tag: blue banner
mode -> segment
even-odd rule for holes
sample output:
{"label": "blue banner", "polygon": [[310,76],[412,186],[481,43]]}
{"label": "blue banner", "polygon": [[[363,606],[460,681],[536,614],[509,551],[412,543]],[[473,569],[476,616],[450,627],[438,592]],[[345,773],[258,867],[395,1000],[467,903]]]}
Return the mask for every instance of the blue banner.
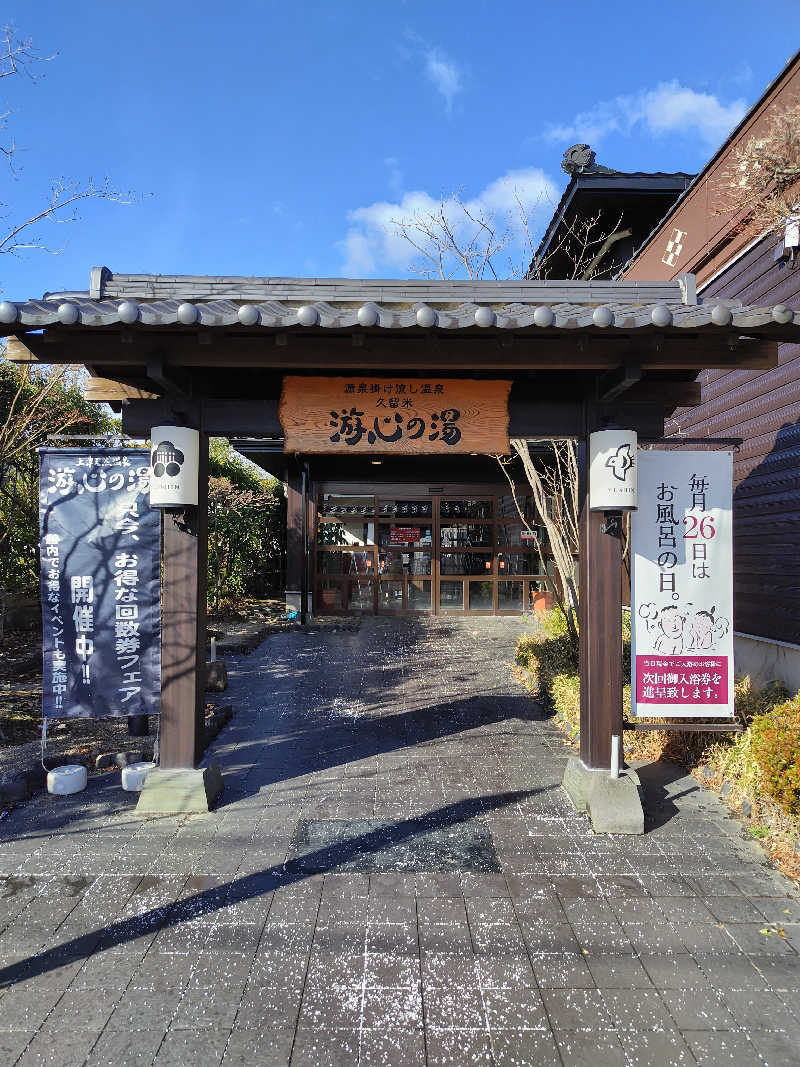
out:
{"label": "blue banner", "polygon": [[52,718],[122,716],[158,713],[160,700],[160,586],[159,577],[160,513],[149,505],[149,454],[145,449],[99,448],[40,448],[40,493],[39,498],[43,635],[43,717]]}

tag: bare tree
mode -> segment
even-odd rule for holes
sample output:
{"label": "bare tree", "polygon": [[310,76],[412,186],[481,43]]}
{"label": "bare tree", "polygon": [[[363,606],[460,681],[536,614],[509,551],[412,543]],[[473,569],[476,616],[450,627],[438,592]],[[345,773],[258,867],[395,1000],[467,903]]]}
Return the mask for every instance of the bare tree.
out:
{"label": "bare tree", "polygon": [[[435,211],[420,210],[408,217],[392,220],[396,235],[405,239],[420,257],[409,269],[426,277],[448,280],[458,275],[473,280],[504,277],[546,280],[554,262],[569,262],[569,280],[587,280],[600,277],[610,269],[602,266],[606,254],[616,242],[631,235],[630,229],[621,229],[621,216],[609,230],[600,211],[590,217],[563,220],[545,254],[537,258],[537,247],[529,213],[520,195],[515,193],[516,208],[500,221],[486,209],[469,205],[458,192],[442,198]],[[579,539],[577,506],[578,494],[578,468],[576,442],[569,440],[551,440],[549,453],[539,464],[531,455],[528,440],[511,439],[512,455],[496,457],[507,479],[521,520],[533,534],[543,574],[547,572],[544,551],[519,501],[513,470],[518,460],[532,493],[540,522],[545,527],[557,577],[550,585],[557,603],[563,613],[571,636],[576,640],[579,596],[575,575]],[[515,244],[521,246],[521,259],[515,263],[509,256],[504,270],[497,270],[498,258]]]}
{"label": "bare tree", "polygon": [[494,260],[515,238],[510,224],[497,222],[493,214],[482,207],[473,208],[465,202],[459,191],[442,198],[434,211],[419,210],[404,218],[391,220],[396,235],[405,239],[418,253],[420,260],[410,266],[412,272],[430,278],[437,277],[447,281],[460,274],[472,280],[482,280],[488,272],[496,280]]}
{"label": "bare tree", "polygon": [[[31,213],[19,213],[5,200],[0,202],[0,254],[18,254],[26,250],[39,249],[55,254],[63,249],[48,244],[42,228],[47,224],[66,223],[77,220],[81,203],[91,200],[105,200],[120,203],[132,203],[136,198],[134,194],[118,190],[107,177],[98,182],[91,178],[84,182],[62,176],[52,180],[49,191],[42,199],[41,208]],[[55,59],[54,55],[46,56],[36,51],[31,40],[20,37],[12,26],[6,26],[0,34],[0,79],[22,75],[34,83],[43,76],[41,66]],[[20,180],[21,168],[18,163],[19,147],[8,128],[12,112],[8,110],[0,114],[0,151],[5,157],[13,179]]]}
{"label": "bare tree", "polygon": [[732,151],[730,161],[722,174],[719,190],[720,198],[715,214],[742,214],[741,226],[750,226],[757,232],[763,234],[781,231],[790,219],[797,216],[800,209],[800,103],[796,102],[772,112],[763,131],[757,136],[753,136]]}
{"label": "bare tree", "polygon": [[553,594],[566,621],[568,630],[573,639],[577,639],[578,627],[578,592],[575,580],[575,562],[578,556],[579,538],[577,486],[578,482],[578,466],[575,442],[567,439],[557,439],[547,442],[550,450],[538,465],[530,451],[530,443],[524,439],[511,439],[512,456],[496,456],[509,485],[513,500],[524,525],[534,536],[542,573],[548,572],[541,542],[529,522],[519,501],[513,471],[516,456],[521,462],[526,479],[532,491],[537,514],[547,533],[547,539],[555,567],[557,580],[553,585]]}
{"label": "bare tree", "polygon": [[[429,278],[452,279],[459,276],[474,280],[508,278],[547,279],[553,262],[566,260],[570,266],[568,278],[586,280],[601,277],[612,269],[601,262],[614,243],[631,235],[630,229],[620,229],[621,218],[609,230],[601,211],[589,217],[563,221],[546,253],[537,259],[537,247],[528,209],[517,191],[514,195],[515,207],[499,218],[485,207],[465,201],[460,190],[442,197],[434,210],[419,209],[410,215],[391,220],[395,236],[403,237],[417,253],[418,259],[410,264],[411,272]],[[518,244],[516,259],[509,251]],[[507,252],[505,264],[499,267],[503,254]]]}

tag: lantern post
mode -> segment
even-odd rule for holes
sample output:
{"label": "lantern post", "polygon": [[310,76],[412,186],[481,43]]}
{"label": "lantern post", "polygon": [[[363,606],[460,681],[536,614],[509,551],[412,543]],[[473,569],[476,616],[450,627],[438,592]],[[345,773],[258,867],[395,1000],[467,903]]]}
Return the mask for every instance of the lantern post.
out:
{"label": "lantern post", "polygon": [[154,427],[151,432],[151,506],[163,509],[162,642],[162,678],[159,765],[148,777],[136,810],[145,814],[207,811],[224,788],[217,764],[196,767],[202,758],[204,733],[208,498],[208,435],[195,428],[168,425]]}

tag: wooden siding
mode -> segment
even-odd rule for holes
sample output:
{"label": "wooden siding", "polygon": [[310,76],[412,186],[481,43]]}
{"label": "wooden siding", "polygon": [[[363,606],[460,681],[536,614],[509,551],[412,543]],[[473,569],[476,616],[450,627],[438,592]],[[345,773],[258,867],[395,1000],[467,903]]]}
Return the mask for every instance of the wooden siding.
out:
{"label": "wooden siding", "polygon": [[[697,436],[743,437],[743,444],[734,457],[734,623],[737,631],[800,644],[800,344],[780,345],[778,366],[765,372],[710,370],[701,372],[702,404],[695,408],[677,411],[667,430]],[[800,265],[774,261],[775,236],[759,242],[702,290],[702,297],[707,303],[714,297],[734,298],[761,305],[784,303],[800,311]]]}

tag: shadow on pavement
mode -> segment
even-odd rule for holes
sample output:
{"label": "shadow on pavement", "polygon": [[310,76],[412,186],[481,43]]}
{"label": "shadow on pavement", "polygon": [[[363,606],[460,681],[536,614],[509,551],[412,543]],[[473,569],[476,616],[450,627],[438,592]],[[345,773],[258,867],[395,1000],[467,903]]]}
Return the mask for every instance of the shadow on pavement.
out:
{"label": "shadow on pavement", "polygon": [[409,818],[338,843],[333,849],[327,847],[302,855],[296,859],[200,892],[174,903],[166,908],[156,907],[142,914],[110,924],[48,949],[30,958],[0,969],[0,989],[8,988],[18,982],[31,979],[91,955],[132,941],[154,931],[180,924],[214,912],[227,905],[248,900],[328,871],[366,854],[384,852],[389,847],[430,832],[432,827],[441,828],[466,822],[484,813],[504,808],[524,800],[541,790],[527,790],[503,793],[460,801],[419,817]]}

